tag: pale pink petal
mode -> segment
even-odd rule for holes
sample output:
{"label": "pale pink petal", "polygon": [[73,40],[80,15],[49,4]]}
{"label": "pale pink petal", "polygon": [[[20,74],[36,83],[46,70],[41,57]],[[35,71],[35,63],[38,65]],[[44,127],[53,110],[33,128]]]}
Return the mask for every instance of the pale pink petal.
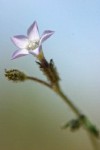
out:
{"label": "pale pink petal", "polygon": [[29,52],[25,49],[20,49],[22,50],[17,50],[13,53],[12,58],[13,59],[15,59],[29,54]]}
{"label": "pale pink petal", "polygon": [[32,41],[36,40],[39,40],[40,39],[39,34],[38,26],[36,21],[34,21],[32,25],[31,25],[27,31],[27,33],[29,40],[34,40]]}
{"label": "pale pink petal", "polygon": [[18,35],[11,38],[11,39],[15,45],[19,48],[25,48],[28,44],[28,38],[26,36],[22,35]]}
{"label": "pale pink petal", "polygon": [[42,50],[42,46],[40,45],[39,47],[33,50],[30,50],[29,53],[35,55],[33,56],[38,56],[41,50]]}
{"label": "pale pink petal", "polygon": [[44,31],[40,39],[40,44],[41,44],[51,36],[54,32],[54,31],[53,31],[48,30]]}

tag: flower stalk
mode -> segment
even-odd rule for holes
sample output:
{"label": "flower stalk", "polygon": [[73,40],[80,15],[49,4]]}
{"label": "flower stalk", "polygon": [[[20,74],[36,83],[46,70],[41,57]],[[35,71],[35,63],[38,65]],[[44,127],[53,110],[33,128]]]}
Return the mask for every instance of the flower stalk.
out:
{"label": "flower stalk", "polygon": [[54,85],[53,89],[57,94],[58,95],[66,102],[64,103],[68,103],[67,104],[78,117],[81,115],[80,111],[78,109],[71,101],[62,91],[60,87],[59,88],[55,86]]}

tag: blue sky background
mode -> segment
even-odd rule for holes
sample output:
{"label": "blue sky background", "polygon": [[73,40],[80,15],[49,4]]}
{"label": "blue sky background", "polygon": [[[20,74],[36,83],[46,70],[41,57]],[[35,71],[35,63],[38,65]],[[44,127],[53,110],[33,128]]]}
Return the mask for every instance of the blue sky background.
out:
{"label": "blue sky background", "polygon": [[[1,130],[2,136],[0,137],[1,141],[0,146],[2,150],[7,149],[18,149],[25,150],[25,148],[29,150],[35,149],[36,150],[41,149],[46,150],[53,149],[57,148],[59,150],[68,148],[72,150],[79,149],[84,142],[86,146],[85,150],[91,149],[91,143],[90,148],[85,134],[82,130],[78,133],[70,134],[70,132],[63,132],[59,130],[61,122],[65,122],[73,116],[68,107],[64,104],[60,98],[44,87],[44,89],[39,85],[28,82],[26,83],[16,85],[6,80],[3,74],[5,68],[17,68],[22,70],[27,73],[32,75],[34,72],[34,75],[44,79],[43,75],[39,70],[34,62],[36,59],[31,56],[31,55],[14,60],[10,60],[12,54],[16,49],[10,39],[13,35],[22,34],[26,34],[28,27],[32,24],[34,20],[37,20],[40,32],[40,35],[46,29],[54,30],[55,34],[43,44],[44,54],[48,60],[53,58],[58,69],[61,79],[61,84],[64,91],[78,107],[94,121],[96,125],[100,126],[100,54],[100,0],[58,0],[16,0],[18,1],[10,0],[0,0],[0,52],[1,50],[0,57],[1,62],[0,69],[1,78],[0,89],[0,96],[1,94],[0,103],[1,111],[0,115],[1,125],[2,123]],[[80,135],[83,136],[83,140],[80,141],[81,145],[78,142]],[[35,120],[35,126],[33,122],[30,121]],[[40,143],[40,147],[36,146]],[[27,126],[24,126],[26,122]],[[12,140],[14,144],[12,146]],[[41,130],[40,128],[41,123]]]}

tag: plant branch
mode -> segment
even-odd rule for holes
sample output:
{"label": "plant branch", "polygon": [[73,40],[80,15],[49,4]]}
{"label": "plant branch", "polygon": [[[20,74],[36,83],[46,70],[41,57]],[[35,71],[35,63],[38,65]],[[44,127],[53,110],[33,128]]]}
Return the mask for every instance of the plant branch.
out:
{"label": "plant branch", "polygon": [[82,120],[84,129],[87,130],[88,133],[89,131],[92,137],[92,135],[98,138],[99,136],[99,132],[96,127],[92,124],[86,116],[82,114],[79,110],[73,103],[62,91],[59,86],[53,85],[51,85],[44,81],[34,77],[27,76],[27,79],[32,80],[46,86],[47,87],[49,87],[51,89],[65,101],[66,103],[76,115],[78,118],[84,118]]}
{"label": "plant branch", "polygon": [[54,90],[62,99],[63,99],[72,110],[78,117],[81,115],[80,111],[78,109],[68,97],[63,93],[61,89],[57,87],[55,91],[55,87]]}
{"label": "plant branch", "polygon": [[28,76],[27,75],[27,79],[30,80],[34,81],[46,86],[47,87],[51,89],[52,89],[52,86],[48,83],[44,81],[34,77]]}
{"label": "plant branch", "polygon": [[80,116],[81,114],[79,110],[77,110],[79,109],[75,107],[75,106],[70,100],[61,90],[61,89],[55,86],[53,86],[44,81],[34,77],[28,76],[27,75],[27,79],[30,80],[34,81],[46,86],[51,89],[59,95],[69,106],[77,116]]}

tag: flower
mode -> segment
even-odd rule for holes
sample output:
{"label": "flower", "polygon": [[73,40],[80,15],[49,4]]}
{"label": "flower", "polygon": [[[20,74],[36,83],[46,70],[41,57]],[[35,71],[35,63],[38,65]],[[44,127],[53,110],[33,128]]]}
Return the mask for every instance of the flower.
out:
{"label": "flower", "polygon": [[43,57],[42,47],[42,43],[50,37],[54,32],[54,31],[49,30],[45,30],[40,38],[39,33],[37,22],[35,20],[32,25],[28,28],[27,32],[27,36],[23,35],[18,35],[14,36],[11,38],[13,42],[19,49],[14,52],[12,56],[12,59],[15,59],[29,54],[33,54],[35,56],[39,59],[41,58],[39,57]]}

